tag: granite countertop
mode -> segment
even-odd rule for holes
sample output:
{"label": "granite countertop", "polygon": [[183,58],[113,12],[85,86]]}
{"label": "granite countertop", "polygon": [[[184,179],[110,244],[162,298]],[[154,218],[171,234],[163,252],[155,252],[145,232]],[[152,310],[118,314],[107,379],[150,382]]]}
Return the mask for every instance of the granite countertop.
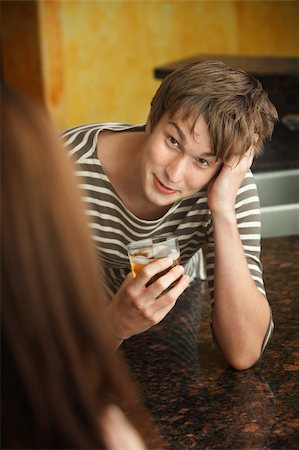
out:
{"label": "granite countertop", "polygon": [[125,342],[122,349],[136,379],[145,405],[152,414],[158,429],[165,441],[165,449],[174,450],[203,449],[299,449],[299,401],[298,397],[299,377],[298,301],[299,283],[298,269],[299,253],[299,236],[263,239],[262,244],[263,252],[264,278],[274,317],[275,327],[273,336],[262,358],[253,368],[243,371],[235,371],[227,366],[217,348],[213,343],[210,330],[210,303],[208,298],[206,282],[195,281],[181,297],[172,311],[161,323],[150,330]]}

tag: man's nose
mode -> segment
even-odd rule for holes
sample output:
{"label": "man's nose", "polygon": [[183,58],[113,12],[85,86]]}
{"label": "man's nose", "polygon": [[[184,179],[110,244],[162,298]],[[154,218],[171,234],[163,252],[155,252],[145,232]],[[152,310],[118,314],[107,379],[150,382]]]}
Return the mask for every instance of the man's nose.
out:
{"label": "man's nose", "polygon": [[178,183],[179,182],[183,179],[186,169],[186,159],[180,155],[177,155],[172,161],[168,163],[165,170],[168,178],[170,182],[174,183]]}

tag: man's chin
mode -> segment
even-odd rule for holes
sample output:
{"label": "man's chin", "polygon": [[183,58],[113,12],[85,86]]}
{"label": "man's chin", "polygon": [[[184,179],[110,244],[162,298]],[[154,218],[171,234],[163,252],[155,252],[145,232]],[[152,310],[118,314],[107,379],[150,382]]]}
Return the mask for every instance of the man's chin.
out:
{"label": "man's chin", "polygon": [[155,196],[155,198],[153,198],[153,202],[156,206],[165,207],[170,206],[178,201],[182,200],[181,199],[181,197],[177,195],[173,194],[173,195],[162,196],[162,195]]}

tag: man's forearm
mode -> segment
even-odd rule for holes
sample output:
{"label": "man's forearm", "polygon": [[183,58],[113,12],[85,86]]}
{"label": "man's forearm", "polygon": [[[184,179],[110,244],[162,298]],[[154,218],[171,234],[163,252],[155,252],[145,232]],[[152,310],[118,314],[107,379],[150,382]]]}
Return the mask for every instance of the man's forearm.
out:
{"label": "man's forearm", "polygon": [[214,291],[215,299],[213,313],[213,331],[224,356],[230,365],[237,369],[245,369],[252,366],[259,358],[263,341],[270,321],[270,310],[267,300],[258,290],[251,276],[240,238],[234,213],[224,213],[213,215],[213,223],[215,247],[215,266]]}

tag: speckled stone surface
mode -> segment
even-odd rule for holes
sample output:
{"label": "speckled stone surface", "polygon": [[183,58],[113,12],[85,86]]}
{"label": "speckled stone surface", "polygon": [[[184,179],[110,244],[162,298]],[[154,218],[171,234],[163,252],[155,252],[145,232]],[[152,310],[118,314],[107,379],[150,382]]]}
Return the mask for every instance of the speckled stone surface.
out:
{"label": "speckled stone surface", "polygon": [[173,450],[202,449],[299,449],[299,338],[298,334],[299,304],[299,236],[289,237],[264,239],[262,243],[263,251],[264,278],[272,308],[275,324],[274,334],[262,358],[253,368],[240,372],[228,368],[218,350],[213,343],[210,330],[210,305],[205,282],[195,282],[178,301],[176,306],[163,322],[147,332],[130,339],[123,344],[122,349],[136,379],[143,399],[165,441],[165,449]]}

